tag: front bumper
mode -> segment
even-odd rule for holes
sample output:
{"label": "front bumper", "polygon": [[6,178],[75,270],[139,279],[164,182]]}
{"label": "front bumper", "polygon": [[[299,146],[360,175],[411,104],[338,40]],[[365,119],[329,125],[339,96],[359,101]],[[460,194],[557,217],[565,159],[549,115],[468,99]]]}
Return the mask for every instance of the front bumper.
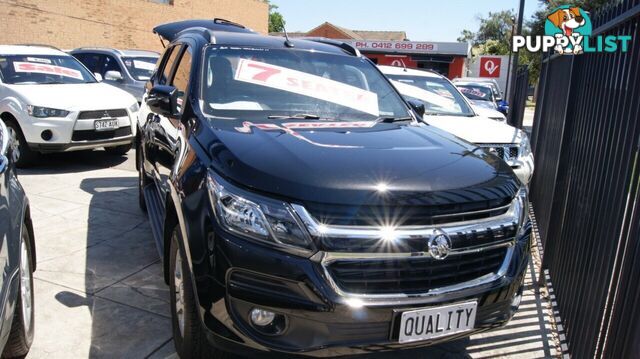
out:
{"label": "front bumper", "polygon": [[[332,286],[320,264],[310,259],[295,257],[216,231],[216,256],[204,260],[217,265],[215,284],[207,278],[195,278],[198,285],[198,296],[204,312],[203,320],[209,340],[216,347],[246,355],[259,354],[261,358],[267,353],[279,358],[283,353],[317,357],[329,357],[369,353],[373,350],[378,351],[414,348],[451,340],[505,325],[518,308],[513,306],[513,300],[521,291],[529,255],[529,225],[523,235],[510,247],[511,255],[505,260],[506,270],[503,275],[490,282],[431,295],[378,298],[362,301],[341,293]],[[476,300],[478,304],[475,328],[471,331],[428,341],[398,344],[399,315],[403,311],[462,302]],[[249,322],[250,312],[256,306],[286,316],[286,328],[281,335],[269,335],[262,333]]]}
{"label": "front bumper", "polygon": [[[94,122],[101,119],[76,119],[80,112],[72,112],[65,118],[36,118],[28,116],[19,121],[22,131],[28,144],[31,149],[43,153],[75,151],[132,144],[134,142],[136,128],[133,124],[137,114],[127,112],[127,116],[117,117],[119,129],[100,133],[94,131]],[[42,133],[47,130],[51,132],[51,138],[47,140],[43,139]],[[96,136],[91,136],[91,131],[95,132]]]}

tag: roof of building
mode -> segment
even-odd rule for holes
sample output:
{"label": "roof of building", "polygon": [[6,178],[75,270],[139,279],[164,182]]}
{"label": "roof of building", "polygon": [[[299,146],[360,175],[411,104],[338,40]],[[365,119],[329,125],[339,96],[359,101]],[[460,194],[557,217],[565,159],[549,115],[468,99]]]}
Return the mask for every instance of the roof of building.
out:
{"label": "roof of building", "polygon": [[[304,37],[325,26],[328,26],[333,28],[344,35],[344,39],[363,40],[401,41],[407,40],[406,31],[379,31],[357,30],[353,30],[342,27],[329,22],[325,22],[306,32],[288,32],[288,36],[291,38],[298,37]],[[276,36],[284,36],[284,32],[275,32],[269,34]]]}
{"label": "roof of building", "polygon": [[0,45],[0,54],[5,55],[41,55],[64,56],[69,56],[69,55],[54,47],[49,46],[45,45]]}

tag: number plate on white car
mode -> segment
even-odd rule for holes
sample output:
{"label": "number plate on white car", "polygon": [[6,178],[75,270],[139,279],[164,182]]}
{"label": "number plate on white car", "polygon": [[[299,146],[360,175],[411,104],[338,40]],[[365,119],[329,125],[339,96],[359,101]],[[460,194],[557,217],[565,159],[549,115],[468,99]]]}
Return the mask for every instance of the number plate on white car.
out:
{"label": "number plate on white car", "polygon": [[109,119],[105,120],[98,120],[94,121],[94,127],[96,131],[100,131],[111,130],[117,129],[119,127],[117,119]]}
{"label": "number plate on white car", "polygon": [[431,339],[468,331],[474,328],[477,308],[477,302],[466,302],[451,305],[410,311],[403,312],[401,315],[399,338],[399,342],[401,343]]}

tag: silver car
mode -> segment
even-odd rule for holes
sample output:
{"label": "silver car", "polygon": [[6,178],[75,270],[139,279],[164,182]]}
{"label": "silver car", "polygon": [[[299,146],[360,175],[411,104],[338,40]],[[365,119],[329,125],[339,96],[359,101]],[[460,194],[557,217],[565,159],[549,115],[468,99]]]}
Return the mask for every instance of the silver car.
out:
{"label": "silver car", "polygon": [[154,71],[156,63],[159,57],[158,53],[152,51],[132,50],[121,50],[109,48],[101,48],[85,47],[72,50],[69,53],[75,57],[81,62],[99,79],[106,83],[110,84],[126,91],[133,95],[140,103],[146,82]]}

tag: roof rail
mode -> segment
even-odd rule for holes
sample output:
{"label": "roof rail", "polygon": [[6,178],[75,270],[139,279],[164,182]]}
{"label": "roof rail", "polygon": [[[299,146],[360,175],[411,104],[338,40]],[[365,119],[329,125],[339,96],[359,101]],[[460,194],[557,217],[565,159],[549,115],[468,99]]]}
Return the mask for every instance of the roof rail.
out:
{"label": "roof rail", "polygon": [[339,41],[321,37],[304,37],[303,40],[307,40],[330,45],[338,47],[349,53],[354,56],[360,57],[361,55],[359,50],[353,46],[347,43]]}
{"label": "roof rail", "polygon": [[109,47],[91,46],[83,46],[85,47],[81,47],[73,49],[72,51],[77,50],[106,50],[118,52],[121,56],[122,54],[122,52],[118,49]]}
{"label": "roof rail", "polygon": [[235,26],[241,28],[246,28],[246,27],[238,23],[230,21],[225,19],[219,18],[214,18],[214,23],[219,24]]}
{"label": "roof rail", "polygon": [[60,51],[63,51],[58,48],[52,45],[45,44],[29,43],[24,43],[20,44],[16,44],[13,46],[23,46],[40,47],[44,47],[49,48]]}

